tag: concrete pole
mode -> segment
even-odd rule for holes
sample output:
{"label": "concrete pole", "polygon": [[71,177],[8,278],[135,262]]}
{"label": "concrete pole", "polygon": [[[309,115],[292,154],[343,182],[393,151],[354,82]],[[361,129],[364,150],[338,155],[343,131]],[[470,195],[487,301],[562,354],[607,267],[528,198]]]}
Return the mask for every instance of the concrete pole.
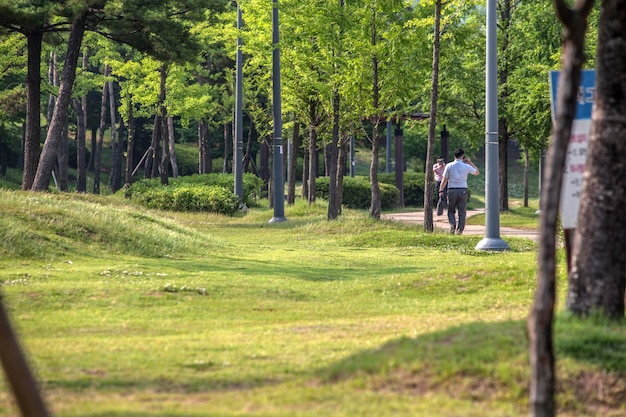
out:
{"label": "concrete pole", "polygon": [[[243,63],[242,50],[242,41],[239,35],[237,41],[236,66],[236,80],[235,115],[235,142],[233,158],[234,186],[234,194],[238,196],[240,208],[244,208],[243,181],[243,126],[242,103],[242,67]],[[237,4],[237,29],[241,30],[243,24],[242,19],[242,12],[240,6]]]}
{"label": "concrete pole", "polygon": [[273,150],[272,163],[272,187],[274,216],[269,222],[271,223],[282,222],[287,220],[284,214],[284,189],[283,166],[282,122],[281,86],[280,75],[280,60],[279,37],[278,0],[272,0],[272,42],[273,46],[272,61],[273,109]]}
{"label": "concrete pole", "polygon": [[500,238],[499,209],[499,178],[498,123],[497,44],[496,29],[497,19],[496,0],[487,0],[486,45],[486,118],[485,151],[486,156],[485,167],[486,218],[485,237],[477,244],[476,249],[481,250],[500,251],[509,249],[509,245]]}

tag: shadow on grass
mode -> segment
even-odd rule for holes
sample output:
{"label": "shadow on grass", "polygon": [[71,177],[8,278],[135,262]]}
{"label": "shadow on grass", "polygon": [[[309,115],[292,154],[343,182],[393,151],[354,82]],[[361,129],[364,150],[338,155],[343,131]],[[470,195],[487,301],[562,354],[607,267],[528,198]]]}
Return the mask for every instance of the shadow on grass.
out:
{"label": "shadow on grass", "polygon": [[[326,383],[354,380],[375,391],[408,392],[421,395],[427,392],[437,392],[457,398],[488,401],[503,400],[515,403],[522,409],[526,407],[530,374],[525,320],[493,323],[470,323],[438,332],[421,335],[415,338],[403,337],[389,342],[375,349],[364,351],[318,371],[319,378]],[[583,415],[596,415],[599,406],[604,411],[602,415],[620,416],[626,399],[626,326],[622,323],[608,323],[595,320],[582,320],[560,314],[555,325],[555,345],[557,373],[557,388],[560,407],[570,410],[586,410]]]}

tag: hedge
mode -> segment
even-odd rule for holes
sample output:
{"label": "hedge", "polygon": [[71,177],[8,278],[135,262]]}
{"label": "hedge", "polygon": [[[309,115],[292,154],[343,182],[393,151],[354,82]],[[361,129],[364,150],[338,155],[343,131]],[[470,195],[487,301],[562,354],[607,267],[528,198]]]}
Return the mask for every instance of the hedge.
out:
{"label": "hedge", "polygon": [[[368,177],[358,176],[356,177],[344,177],[343,182],[343,196],[342,203],[345,207],[357,209],[369,209],[371,205],[371,185]],[[399,190],[393,185],[379,182],[382,209],[388,209],[397,207],[399,203]],[[329,177],[320,177],[316,179],[316,198],[328,199],[329,191]]]}
{"label": "hedge", "polygon": [[[167,186],[161,185],[159,178],[139,180],[123,191],[126,197],[135,199],[149,208],[182,211],[208,211],[227,215],[231,215],[239,208],[239,199],[234,193],[234,178],[232,174],[198,174],[189,176],[183,176],[170,180]],[[243,198],[247,207],[258,206],[262,188],[262,180],[251,174],[245,173],[243,177]]]}

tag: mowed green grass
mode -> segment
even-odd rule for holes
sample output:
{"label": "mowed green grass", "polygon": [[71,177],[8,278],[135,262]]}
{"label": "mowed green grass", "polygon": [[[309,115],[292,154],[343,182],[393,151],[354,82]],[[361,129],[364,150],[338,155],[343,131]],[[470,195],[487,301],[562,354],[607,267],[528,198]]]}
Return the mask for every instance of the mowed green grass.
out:
{"label": "mowed green grass", "polygon": [[[0,191],[0,276],[3,298],[53,413],[60,416],[514,416],[527,415],[528,367],[525,321],[533,297],[536,274],[536,244],[526,239],[506,239],[512,250],[505,253],[488,253],[473,250],[480,237],[428,234],[415,226],[369,220],[366,213],[346,210],[339,221],[326,221],[326,205],[286,207],[287,223],[269,224],[273,211],[262,207],[231,218],[211,215],[152,212],[118,198]],[[561,415],[625,415],[626,331],[622,324],[580,321],[561,313],[555,327],[559,385],[558,399]],[[0,417],[18,414],[6,384],[0,391]],[[566,282],[559,259],[559,311]]]}

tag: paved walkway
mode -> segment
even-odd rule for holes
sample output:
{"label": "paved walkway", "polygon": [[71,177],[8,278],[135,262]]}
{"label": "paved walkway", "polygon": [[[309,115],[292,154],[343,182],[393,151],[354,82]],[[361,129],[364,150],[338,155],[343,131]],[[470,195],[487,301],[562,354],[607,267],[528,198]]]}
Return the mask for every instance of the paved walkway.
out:
{"label": "paved walkway", "polygon": [[[416,211],[412,212],[385,214],[380,218],[414,224],[423,224],[424,220],[424,213],[423,209],[416,209]],[[539,237],[539,232],[535,230],[517,229],[500,226],[500,237],[511,236],[522,237],[537,241]],[[449,230],[449,225],[446,210],[442,216],[437,216],[436,211],[433,211],[433,220],[435,229],[439,229],[446,232]],[[481,225],[468,225],[465,226],[464,235],[475,235],[484,236],[485,232],[485,226]],[[484,209],[478,209],[476,210],[467,210],[467,216],[468,218],[476,214],[484,213]]]}

